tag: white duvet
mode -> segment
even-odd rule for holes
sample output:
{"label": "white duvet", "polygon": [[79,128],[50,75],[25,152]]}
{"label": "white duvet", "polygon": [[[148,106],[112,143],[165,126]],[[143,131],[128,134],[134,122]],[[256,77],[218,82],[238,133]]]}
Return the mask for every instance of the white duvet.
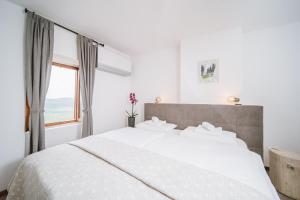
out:
{"label": "white duvet", "polygon": [[238,138],[203,135],[186,134],[179,130],[173,130],[168,132],[148,131],[141,129],[123,128],[125,129],[116,130],[112,132],[113,134],[108,133],[100,136],[119,141],[131,145],[144,148],[157,153],[174,159],[180,161],[192,164],[204,169],[221,174],[236,180],[263,193],[272,199],[279,200],[277,193],[268,176],[265,170],[261,157],[257,154],[248,150],[244,142]]}
{"label": "white duvet", "polygon": [[153,131],[148,131],[143,129],[132,128],[128,127],[111,131],[98,135],[101,137],[104,137],[108,139],[110,139],[123,143],[137,147],[143,147],[148,144],[155,140],[156,140],[162,137],[167,133],[163,132]]}
{"label": "white duvet", "polygon": [[9,188],[8,199],[121,199],[229,199],[279,199],[263,168],[262,162],[259,156],[238,145],[215,143],[215,145],[191,138],[172,132],[165,133],[148,131],[129,128],[126,128],[83,139],[70,144],[60,145],[29,156],[21,164]]}
{"label": "white duvet", "polygon": [[147,145],[144,148],[152,151],[172,158],[187,163],[193,164],[203,169],[218,173],[236,180],[263,193],[272,199],[279,200],[278,196],[265,170],[261,159],[259,155],[248,150],[242,147],[237,143],[235,145],[225,142],[212,142],[205,137],[191,138],[173,134],[169,134]]}

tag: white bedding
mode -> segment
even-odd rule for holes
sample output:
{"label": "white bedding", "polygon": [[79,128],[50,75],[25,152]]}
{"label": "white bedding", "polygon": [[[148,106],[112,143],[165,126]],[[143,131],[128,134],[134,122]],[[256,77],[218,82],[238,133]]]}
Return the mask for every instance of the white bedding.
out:
{"label": "white bedding", "polygon": [[[7,200],[97,200],[101,199],[106,200],[162,200],[169,199],[143,184],[138,180],[130,176],[116,168],[109,165],[106,161],[99,159],[94,155],[83,150],[75,146],[67,144],[62,144],[31,155],[25,158],[19,167],[8,190]],[[115,144],[112,148],[117,147]]]}
{"label": "white bedding", "polygon": [[[197,167],[204,177],[211,178],[210,180],[228,181],[233,184],[237,184],[241,191],[233,191],[237,197],[240,193],[252,191],[254,195],[262,194],[261,199],[280,200],[264,169],[263,163],[258,155],[247,150],[242,142],[237,140],[235,145],[230,142],[222,142],[222,140],[216,140],[205,138],[196,138],[183,136],[178,130],[174,130],[166,132],[158,132],[129,128],[123,128],[85,139],[77,142],[80,147],[87,140],[94,144],[83,146],[93,153],[90,154],[75,147],[67,144],[54,147],[28,157],[23,161],[9,191],[8,199],[18,199],[19,196],[13,194],[26,194],[28,198],[20,198],[24,199],[63,199],[82,199],[78,192],[82,195],[94,190],[94,195],[92,199],[100,195],[104,199],[165,199],[166,197],[155,192],[144,185],[137,182],[134,178],[125,176],[122,172],[108,166],[103,161],[94,156],[101,156],[103,152],[98,149],[101,142],[96,143],[96,138],[102,140],[108,139],[138,148],[157,153],[163,156],[179,161],[180,165],[186,164]],[[178,198],[181,196],[175,191],[181,189],[172,181],[168,187],[158,180],[162,177],[157,177],[156,174],[142,175],[142,171],[131,167],[125,166],[125,168],[134,173],[141,178],[149,181],[163,191],[169,192],[175,195],[176,199],[191,199],[189,198]],[[213,190],[216,181],[208,181],[209,186],[203,182],[199,181],[205,187],[211,188],[205,194],[208,199],[216,199]],[[114,156],[120,156],[123,149],[116,144],[109,152],[116,154],[115,150],[119,151],[118,155],[107,155],[112,157],[106,158],[110,161],[123,162],[115,160]],[[136,159],[143,161],[141,166],[143,167],[146,161],[142,156]],[[169,171],[157,165],[159,171],[164,169],[166,173]],[[123,161],[130,160],[130,158],[124,158]],[[152,175],[156,176],[156,179],[151,179]],[[132,157],[136,155],[132,151]],[[176,173],[169,169],[170,173]],[[183,191],[185,186],[182,186]],[[124,153],[126,149],[124,146]],[[157,157],[158,160],[162,158]]]}
{"label": "white bedding", "polygon": [[254,200],[273,199],[271,195],[262,193],[254,188],[249,187],[243,183],[217,173],[213,173],[199,167],[182,162],[178,162],[165,156],[160,156],[155,153],[143,149],[121,144],[117,145],[113,140],[108,140],[98,137],[96,138],[86,138],[86,139],[73,142],[73,144],[83,149],[125,171],[171,199],[183,199],[190,200],[194,199],[221,200]]}
{"label": "white bedding", "polygon": [[142,129],[127,127],[125,128],[119,129],[107,132],[99,135],[99,136],[103,137],[127,144],[137,147],[142,147],[151,142],[159,138],[163,137],[166,133],[164,132],[153,131],[149,131]]}
{"label": "white bedding", "polygon": [[261,159],[259,155],[241,147],[239,144],[234,145],[230,144],[207,141],[205,137],[201,141],[194,138],[184,137],[181,135],[176,135],[168,134],[163,137],[148,144],[144,148],[149,150],[174,159],[195,165],[203,169],[215,172],[239,181],[261,192],[275,200],[279,200],[278,196],[266,173]]}
{"label": "white bedding", "polygon": [[204,169],[212,171],[237,180],[271,197],[275,200],[279,200],[277,193],[268,176],[265,170],[261,157],[257,154],[248,150],[246,143],[242,140],[238,138],[227,137],[223,138],[218,136],[197,135],[197,137],[184,135],[181,130],[176,130],[176,129],[166,132],[156,132],[139,129],[125,128],[123,129],[113,131],[113,134],[102,134],[101,136],[131,145],[144,148],[157,153],[177,160],[195,165]]}
{"label": "white bedding", "polygon": [[119,129],[107,132],[99,135],[100,137],[104,137],[108,139],[110,139],[127,144],[137,147],[143,147],[147,144],[151,143],[151,142],[160,138],[161,138],[167,134],[177,134],[181,132],[181,130],[174,129],[166,132],[153,131],[142,129],[126,127],[126,128]]}

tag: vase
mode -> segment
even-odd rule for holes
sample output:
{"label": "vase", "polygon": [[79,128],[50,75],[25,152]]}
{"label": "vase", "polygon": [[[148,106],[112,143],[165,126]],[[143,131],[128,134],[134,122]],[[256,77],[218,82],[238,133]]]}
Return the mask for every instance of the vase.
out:
{"label": "vase", "polygon": [[135,127],[135,117],[128,117],[128,126],[131,127]]}

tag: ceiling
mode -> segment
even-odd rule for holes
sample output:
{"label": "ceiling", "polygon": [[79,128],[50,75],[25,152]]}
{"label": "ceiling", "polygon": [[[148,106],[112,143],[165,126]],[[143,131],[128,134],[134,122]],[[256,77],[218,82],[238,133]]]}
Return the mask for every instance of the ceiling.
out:
{"label": "ceiling", "polygon": [[68,27],[80,33],[107,44],[122,51],[131,55],[152,51],[162,48],[178,46],[181,39],[192,37],[200,34],[238,27],[242,27],[244,31],[248,31],[300,21],[300,0],[45,0],[10,0],[58,23]]}

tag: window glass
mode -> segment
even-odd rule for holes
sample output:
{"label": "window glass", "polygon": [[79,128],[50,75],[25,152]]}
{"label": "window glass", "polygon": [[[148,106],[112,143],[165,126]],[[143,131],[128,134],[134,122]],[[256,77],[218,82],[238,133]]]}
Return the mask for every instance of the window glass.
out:
{"label": "window glass", "polygon": [[49,86],[48,91],[46,96],[45,109],[45,124],[60,122],[64,122],[74,120],[76,120],[75,110],[76,106],[75,107],[76,87],[76,80],[77,70],[66,68],[60,67],[53,65],[52,68]]}

